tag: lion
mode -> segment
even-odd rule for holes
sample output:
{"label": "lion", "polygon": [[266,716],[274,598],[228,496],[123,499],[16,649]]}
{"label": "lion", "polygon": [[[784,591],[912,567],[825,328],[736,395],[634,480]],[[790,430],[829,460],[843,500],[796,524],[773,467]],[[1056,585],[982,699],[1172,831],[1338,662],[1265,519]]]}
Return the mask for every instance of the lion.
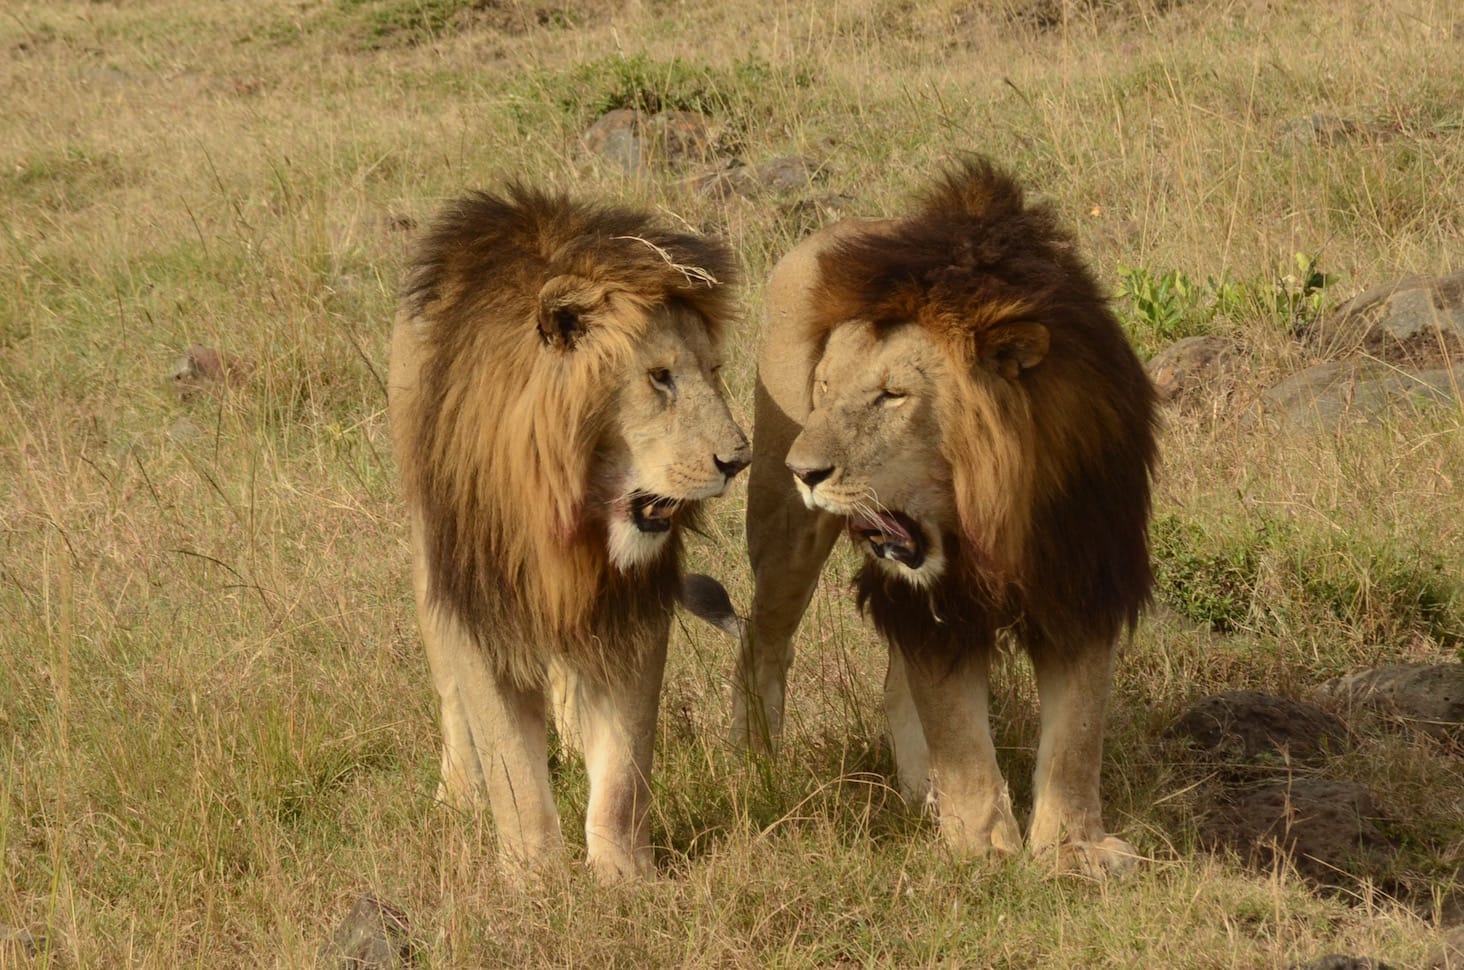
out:
{"label": "lion", "polygon": [[980,158],[949,169],[906,218],[840,222],[801,242],[774,266],[766,292],[755,401],[755,441],[746,520],[755,596],[734,683],[733,737],[760,750],[775,747],[781,732],[792,639],[834,541],[845,533],[864,554],[857,601],[890,645],[885,697],[900,784],[907,795],[932,798],[942,840],[964,853],[1014,852],[1023,845],[988,724],[989,669],[998,640],[1019,643],[1034,665],[1041,711],[1033,806],[1026,837],[1033,850],[1057,850],[1061,863],[1103,873],[1124,868],[1134,850],[1103,828],[1099,786],[1103,726],[1119,635],[1132,632],[1153,583],[1146,535],[1156,451],[1155,393],[1097,284],[1048,207],[1029,203],[1015,179]]}
{"label": "lion", "polygon": [[728,410],[718,375],[722,337],[732,318],[733,257],[712,239],[665,229],[641,212],[585,203],[513,183],[500,194],[474,193],[448,205],[420,242],[408,267],[392,338],[388,394],[390,424],[408,511],[418,620],[442,714],[441,799],[457,806],[474,807],[486,791],[502,854],[527,869],[564,853],[548,769],[546,696],[551,676],[571,693],[589,779],[586,836],[588,864],[605,882],[646,874],[652,867],[647,818],[658,703],[673,606],[681,595],[682,533],[696,525],[700,503],[719,495],[749,460],[750,445]]}

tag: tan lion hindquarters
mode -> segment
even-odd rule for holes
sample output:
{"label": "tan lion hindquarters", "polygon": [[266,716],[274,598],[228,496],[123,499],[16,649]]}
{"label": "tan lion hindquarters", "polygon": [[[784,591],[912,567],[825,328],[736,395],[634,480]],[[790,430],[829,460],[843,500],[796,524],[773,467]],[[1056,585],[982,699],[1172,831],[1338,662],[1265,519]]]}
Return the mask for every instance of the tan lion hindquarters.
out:
{"label": "tan lion hindquarters", "polygon": [[1047,208],[1027,203],[1017,183],[987,163],[973,160],[944,175],[905,219],[841,223],[806,240],[780,260],[769,280],[758,365],[755,450],[748,497],[748,541],[755,582],[753,607],[735,681],[733,734],[756,748],[778,743],[792,639],[832,544],[844,532],[865,553],[858,602],[891,645],[886,701],[902,789],[912,797],[933,796],[943,839],[966,852],[1013,851],[1022,842],[988,724],[989,666],[999,632],[1009,632],[1033,661],[1041,706],[1041,729],[1028,842],[1092,872],[1122,868],[1133,852],[1103,829],[1099,789],[1102,735],[1116,643],[1148,600],[1151,579],[1147,543],[1151,474],[1156,458],[1153,390],[1093,278]]}
{"label": "tan lion hindquarters", "polygon": [[645,873],[653,865],[646,824],[657,709],[672,609],[681,595],[681,536],[704,500],[717,496],[748,461],[749,446],[729,414],[716,377],[722,332],[730,319],[731,258],[722,246],[704,238],[665,230],[641,213],[580,203],[512,184],[502,195],[473,194],[447,207],[420,244],[408,270],[392,340],[389,392],[390,423],[407,503],[419,624],[441,710],[443,744],[439,798],[465,808],[488,798],[503,856],[531,866],[558,856],[563,842],[548,776],[546,693],[551,669],[574,697],[559,699],[575,719],[589,775],[586,839],[588,862],[609,881]]}

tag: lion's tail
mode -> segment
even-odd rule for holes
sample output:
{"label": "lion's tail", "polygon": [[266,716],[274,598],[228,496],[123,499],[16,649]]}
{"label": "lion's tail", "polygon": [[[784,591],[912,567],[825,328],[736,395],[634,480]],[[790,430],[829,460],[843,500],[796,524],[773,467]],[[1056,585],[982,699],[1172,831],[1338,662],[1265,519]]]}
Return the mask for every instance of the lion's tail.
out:
{"label": "lion's tail", "polygon": [[687,573],[682,576],[678,602],[689,612],[710,624],[732,638],[741,640],[745,621],[735,610],[729,595],[722,584],[713,577],[698,573]]}

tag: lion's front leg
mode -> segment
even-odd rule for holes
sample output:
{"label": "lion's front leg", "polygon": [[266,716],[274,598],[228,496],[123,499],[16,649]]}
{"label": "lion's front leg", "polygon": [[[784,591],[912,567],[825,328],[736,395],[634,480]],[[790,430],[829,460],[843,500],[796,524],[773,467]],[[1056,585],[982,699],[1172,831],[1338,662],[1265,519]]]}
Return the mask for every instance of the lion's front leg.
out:
{"label": "lion's front leg", "polygon": [[651,798],[651,780],[658,712],[669,626],[655,632],[639,655],[642,664],[621,682],[608,684],[582,670],[577,677],[577,704],[580,736],[589,780],[589,799],[586,817],[586,840],[588,863],[603,883],[653,875],[654,861],[649,838],[648,810]]}
{"label": "lion's front leg", "polygon": [[958,658],[953,664],[949,657],[904,656],[904,668],[911,695],[928,745],[931,783],[942,839],[954,849],[965,854],[983,855],[993,850],[1003,853],[1015,853],[1021,846],[1020,830],[1013,815],[1009,793],[999,769],[989,725],[989,659],[983,654]]}
{"label": "lion's front leg", "polygon": [[546,695],[540,686],[523,686],[488,665],[483,650],[474,648],[454,652],[450,659],[488,793],[501,856],[512,866],[530,869],[555,861],[562,853],[563,841],[548,772]]}
{"label": "lion's front leg", "polygon": [[884,688],[884,697],[900,792],[908,803],[923,804],[930,794],[930,754],[911,692],[904,659],[900,650],[892,645],[889,651],[889,663]]}
{"label": "lion's front leg", "polygon": [[1034,781],[1035,800],[1029,835],[1030,844],[1036,853],[1056,851],[1059,867],[1099,875],[1120,872],[1130,866],[1137,855],[1132,846],[1104,831],[1099,784],[1106,708],[1111,686],[1114,643],[1099,642],[1087,645],[1077,655],[1063,656],[1054,648],[1036,650],[1033,655],[1041,712],[1041,732]]}

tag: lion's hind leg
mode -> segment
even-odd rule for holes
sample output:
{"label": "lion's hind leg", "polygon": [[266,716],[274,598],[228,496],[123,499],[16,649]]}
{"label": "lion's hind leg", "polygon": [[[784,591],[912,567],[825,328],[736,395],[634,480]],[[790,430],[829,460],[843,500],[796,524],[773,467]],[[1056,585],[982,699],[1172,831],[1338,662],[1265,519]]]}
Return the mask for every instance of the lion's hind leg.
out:
{"label": "lion's hind leg", "polygon": [[560,658],[556,657],[551,659],[548,666],[547,687],[553,714],[553,720],[561,752],[570,755],[582,753],[583,747],[580,735],[578,707],[579,675]]}
{"label": "lion's hind leg", "polygon": [[588,863],[601,882],[616,882],[654,874],[654,862],[649,835],[652,766],[669,625],[651,633],[650,642],[639,652],[640,666],[618,681],[606,683],[603,678],[582,670],[570,681],[576,685],[575,707],[589,781],[589,800],[586,813],[586,843]]}
{"label": "lion's hind leg", "polygon": [[760,380],[756,392],[756,429],[753,462],[749,472],[746,526],[749,559],[754,573],[754,592],[750,617],[743,634],[733,682],[732,744],[759,752],[776,750],[782,733],[788,671],[792,663],[794,635],[815,590],[823,564],[844,527],[840,518],[807,508],[794,487],[792,475],[784,463],[791,443],[797,436],[800,427],[774,403]]}
{"label": "lion's hind leg", "polygon": [[484,778],[452,661],[453,653],[475,648],[467,634],[453,617],[430,604],[429,587],[430,578],[425,555],[420,546],[420,524],[414,517],[411,539],[413,550],[413,583],[418,612],[419,625],[435,690],[439,699],[443,746],[440,781],[436,796],[438,800],[458,808],[471,808],[479,803],[485,790]]}
{"label": "lion's hind leg", "polygon": [[1114,643],[1100,641],[1083,645],[1086,649],[1063,656],[1055,647],[1032,652],[1040,705],[1041,732],[1034,781],[1034,807],[1028,839],[1035,853],[1056,852],[1058,867],[1097,876],[1121,873],[1137,859],[1135,848],[1104,831],[1099,784],[1106,708],[1111,686]]}
{"label": "lion's hind leg", "polygon": [[1021,849],[1020,831],[1013,814],[1008,788],[999,770],[989,724],[989,660],[983,651],[952,661],[944,657],[904,657],[904,669],[913,703],[921,721],[929,753],[930,779],[942,839],[955,851],[976,857],[994,851],[1008,855]]}
{"label": "lion's hind leg", "polygon": [[458,686],[455,670],[447,654],[455,650],[472,647],[471,643],[445,635],[440,631],[429,632],[424,619],[423,636],[433,680],[439,698],[442,735],[442,748],[440,781],[436,796],[439,801],[458,809],[470,809],[479,805],[486,791],[486,785],[462,693]]}

